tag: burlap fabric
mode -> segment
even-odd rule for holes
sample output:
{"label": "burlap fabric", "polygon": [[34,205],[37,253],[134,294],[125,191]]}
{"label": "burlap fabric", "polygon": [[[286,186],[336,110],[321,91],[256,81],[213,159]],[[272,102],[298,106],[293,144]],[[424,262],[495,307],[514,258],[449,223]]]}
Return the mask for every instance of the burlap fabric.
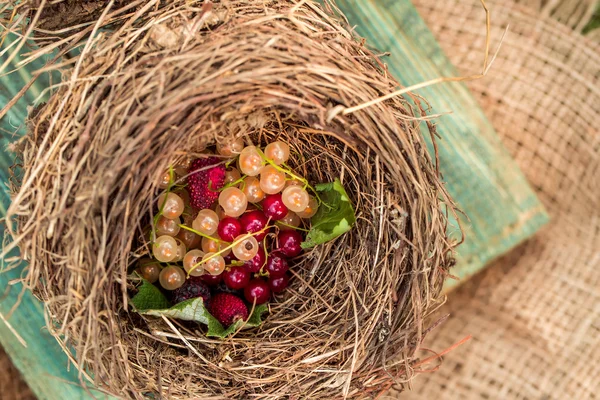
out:
{"label": "burlap fabric", "polygon": [[[450,320],[430,334],[425,347],[442,350],[470,333],[475,339],[445,357],[441,368],[435,373],[419,375],[413,382],[414,391],[401,394],[404,399],[592,399],[600,393],[600,221],[600,29],[583,36],[579,34],[593,13],[593,1],[524,0],[519,1],[487,0],[492,13],[493,35],[498,40],[504,27],[510,22],[510,30],[492,70],[486,78],[469,84],[506,145],[522,168],[552,216],[552,223],[534,238],[495,263],[451,294],[442,313],[451,313]],[[479,70],[484,43],[483,13],[479,0],[413,0],[453,63],[465,75]],[[4,354],[0,351],[0,399],[28,399],[32,396]],[[399,395],[392,391],[387,398],[395,398]]]}
{"label": "burlap fabric", "polygon": [[[494,38],[500,38],[504,26],[511,25],[499,55],[488,77],[469,84],[503,141],[517,161],[552,216],[551,224],[531,240],[496,262],[451,295],[443,312],[452,314],[449,320],[430,335],[424,347],[441,351],[470,333],[474,339],[446,356],[438,372],[419,375],[412,383],[414,392],[401,395],[405,399],[593,399],[600,397],[600,233],[600,50],[597,32],[585,37],[575,31],[582,30],[590,16],[591,2],[573,1],[524,1],[487,0],[492,16]],[[479,0],[413,0],[454,65],[465,75],[479,70],[484,43],[483,12]]]}
{"label": "burlap fabric", "polygon": [[31,392],[28,387],[23,381],[19,372],[13,365],[10,359],[0,346],[0,400],[31,400],[35,399],[34,395]]}

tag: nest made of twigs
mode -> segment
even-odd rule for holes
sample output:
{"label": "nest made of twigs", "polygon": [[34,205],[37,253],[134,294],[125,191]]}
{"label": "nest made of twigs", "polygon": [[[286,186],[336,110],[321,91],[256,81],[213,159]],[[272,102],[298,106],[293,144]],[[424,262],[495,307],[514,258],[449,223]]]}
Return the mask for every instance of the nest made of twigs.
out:
{"label": "nest made of twigs", "polygon": [[[371,397],[393,383],[409,380],[424,333],[423,319],[440,303],[440,291],[451,260],[452,243],[446,237],[447,215],[452,206],[419,128],[425,113],[418,97],[392,99],[346,114],[345,109],[392,92],[399,84],[385,72],[384,65],[348,31],[331,4],[287,1],[236,0],[211,3],[179,0],[169,2],[143,1],[103,11],[92,23],[82,23],[53,36],[43,31],[43,41],[62,40],[62,45],[72,47],[87,35],[82,51],[60,67],[65,78],[46,103],[30,115],[29,133],[15,144],[22,173],[13,181],[14,199],[8,213],[8,228],[29,264],[25,281],[48,306],[50,328],[67,350],[72,346],[74,364],[100,388],[115,395],[140,398],[152,392],[170,398],[249,398],[258,396],[298,398]],[[357,224],[350,233],[308,252],[294,268],[294,278],[286,296],[270,304],[266,322],[258,328],[244,330],[223,341],[205,337],[203,327],[174,320],[140,317],[127,303],[127,271],[138,255],[136,241],[143,227],[140,222],[151,213],[159,176],[178,156],[193,155],[206,146],[240,137],[255,145],[277,137],[289,143],[296,161],[292,166],[314,183],[341,178],[356,209]]]}

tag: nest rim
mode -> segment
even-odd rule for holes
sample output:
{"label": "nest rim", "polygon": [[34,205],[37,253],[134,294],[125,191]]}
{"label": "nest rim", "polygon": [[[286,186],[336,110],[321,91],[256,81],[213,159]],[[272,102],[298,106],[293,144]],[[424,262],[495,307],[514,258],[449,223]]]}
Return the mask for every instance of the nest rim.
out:
{"label": "nest rim", "polygon": [[[93,372],[94,378],[81,375],[110,393],[135,397],[144,392],[168,393],[175,398],[211,395],[238,397],[252,394],[362,397],[376,395],[382,388],[411,377],[418,346],[424,335],[424,318],[441,304],[440,290],[452,260],[454,245],[446,237],[448,217],[454,206],[440,179],[435,161],[430,157],[418,124],[427,118],[422,98],[409,95],[415,106],[399,97],[349,115],[342,115],[336,105],[366,101],[396,88],[397,82],[385,74],[382,63],[351,36],[331,3],[322,8],[311,1],[299,6],[288,0],[264,10],[262,1],[232,1],[211,10],[216,21],[176,0],[170,6],[152,11],[133,27],[118,26],[113,36],[100,35],[83,54],[74,85],[58,88],[48,103],[30,116],[28,135],[17,143],[24,171],[23,181],[12,182],[15,200],[7,212],[8,229],[30,263],[25,281],[48,306],[49,319],[60,324],[50,329],[65,348],[74,344],[76,367]],[[141,172],[144,182],[136,186],[132,178],[136,171],[163,171],[173,160],[172,155],[195,154],[202,146],[239,137],[251,138],[252,142],[287,134],[295,151],[313,161],[299,166],[314,183],[341,176],[357,210],[357,231],[305,254],[304,260],[327,264],[325,253],[366,265],[382,265],[388,282],[372,270],[368,277],[337,264],[331,277],[348,276],[333,288],[351,287],[347,298],[333,304],[354,303],[337,314],[329,303],[309,309],[308,314],[324,315],[287,332],[277,317],[288,308],[274,306],[264,326],[221,341],[195,335],[194,330],[177,323],[142,318],[127,311],[127,275],[136,229],[126,218],[152,212],[152,203],[141,193],[156,192],[156,181],[150,173]],[[275,55],[257,54],[258,44],[272,40],[274,29],[291,48],[310,47],[311,55],[320,54],[324,69],[310,72],[291,56],[273,68],[274,57],[289,54],[289,49],[276,49]],[[192,49],[222,49],[243,43],[249,40],[250,65],[240,65],[239,58],[213,55],[193,60],[199,67],[213,60],[204,77],[186,71]],[[141,52],[139,61],[114,65],[109,75],[97,56],[115,60],[124,52]],[[219,27],[196,31],[194,39],[185,38],[185,29],[178,31],[173,21],[190,26],[202,19]],[[263,339],[278,356],[257,356],[250,369],[245,354],[263,344]],[[119,103],[117,94],[129,92],[134,85],[145,90],[138,110],[129,98]],[[192,85],[184,89],[178,77],[164,77],[160,70],[171,61]],[[120,221],[118,226],[130,235],[124,239],[106,233],[106,219]],[[319,326],[333,314],[346,319],[318,336]],[[372,318],[362,318],[368,294],[374,294]],[[99,244],[78,248],[76,237],[100,239]],[[288,62],[295,73],[290,80],[276,77]],[[62,155],[39,157],[43,149],[57,145]],[[160,347],[160,369],[152,369],[154,346]],[[296,294],[286,300],[301,310],[304,297]],[[184,121],[185,134],[170,131],[175,121]],[[308,290],[323,299],[327,283]],[[138,35],[148,48],[125,44]],[[100,249],[112,249],[111,256],[91,256]],[[351,335],[336,341],[331,335],[349,330]],[[222,360],[225,352],[234,360],[224,369]],[[364,238],[371,238],[375,249],[360,245]],[[127,111],[127,119],[109,114],[116,110]],[[73,180],[90,171],[83,185]],[[40,210],[40,199],[51,206],[48,212]],[[322,33],[318,41],[308,34],[312,29]],[[268,341],[277,331],[283,331],[277,342]],[[83,204],[91,199],[101,199],[95,207]],[[180,13],[189,12],[194,18],[179,20]],[[105,183],[96,183],[103,166]],[[85,148],[93,145],[98,154],[90,155]],[[263,376],[268,367],[281,372]],[[317,336],[319,345],[311,347],[312,336]],[[92,315],[103,315],[97,322],[88,320]],[[163,40],[173,31],[176,41]],[[290,370],[299,380],[289,383]],[[80,215],[88,215],[93,221],[81,221]],[[88,276],[92,266],[102,271]],[[349,61],[335,59],[345,52]],[[132,203],[127,197],[133,191],[137,195]],[[167,137],[178,145],[164,145]],[[211,359],[200,350],[216,353]],[[334,371],[315,374],[311,369]],[[227,348],[215,351],[216,342]],[[432,138],[436,128],[428,122]],[[278,358],[293,352],[285,362]],[[150,159],[164,150],[167,155]],[[162,107],[147,105],[156,100]],[[126,204],[119,210],[111,204]],[[76,187],[77,197],[68,193]],[[270,21],[259,24],[260,16]],[[191,379],[191,371],[201,378]],[[157,19],[172,23],[156,24]],[[303,354],[301,348],[314,350]]]}

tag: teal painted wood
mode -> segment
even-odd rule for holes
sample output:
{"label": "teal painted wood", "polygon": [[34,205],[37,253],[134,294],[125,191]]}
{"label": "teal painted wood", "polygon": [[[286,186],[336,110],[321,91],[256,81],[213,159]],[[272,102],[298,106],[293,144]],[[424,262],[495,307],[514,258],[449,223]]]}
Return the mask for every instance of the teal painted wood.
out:
{"label": "teal painted wood", "polygon": [[[501,142],[491,124],[464,83],[443,83],[416,91],[432,105],[432,113],[453,112],[436,119],[437,129],[442,138],[438,143],[440,163],[440,168],[450,193],[468,217],[461,220],[466,236],[465,242],[459,246],[457,264],[452,273],[464,279],[480,270],[488,263],[531,236],[548,221],[548,215],[530,187],[524,176]],[[336,2],[358,34],[367,39],[368,45],[391,54],[387,59],[389,70],[405,87],[443,76],[458,76],[457,72],[442,51],[433,35],[409,0],[337,0]],[[448,280],[448,288],[458,285],[458,281]],[[485,29],[484,13],[482,8],[481,30]]]}
{"label": "teal painted wood", "polygon": [[[81,385],[76,368],[69,366],[68,358],[56,340],[46,329],[43,306],[29,291],[25,292],[15,313],[9,314],[22,288],[20,284],[12,285],[8,283],[20,277],[22,268],[0,273],[0,313],[26,343],[26,348],[0,318],[0,342],[15,365],[21,372],[25,380],[38,398],[51,400],[62,399],[69,400],[88,399],[92,398],[91,393],[100,400],[107,397],[96,391],[88,392]],[[8,168],[13,162],[14,156],[8,152],[7,145],[24,133],[24,121],[27,114],[27,106],[32,104],[51,83],[49,76],[44,76],[28,91],[26,95],[0,122],[0,182],[4,183],[8,181]],[[40,62],[28,68],[20,70],[0,79],[0,107],[4,106],[12,96],[18,92],[31,77],[29,72],[44,65]],[[0,218],[3,218],[10,200],[6,186],[2,185],[0,192]],[[6,267],[5,260],[0,260],[0,272]],[[0,239],[4,237],[4,225],[0,229]],[[0,65],[6,59],[0,56]],[[14,251],[11,256],[17,255]]]}

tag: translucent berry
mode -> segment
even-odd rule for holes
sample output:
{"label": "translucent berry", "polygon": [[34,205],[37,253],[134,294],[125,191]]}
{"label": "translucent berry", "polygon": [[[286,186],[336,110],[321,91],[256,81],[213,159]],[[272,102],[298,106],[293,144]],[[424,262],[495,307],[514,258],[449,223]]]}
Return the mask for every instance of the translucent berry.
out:
{"label": "translucent berry", "polygon": [[224,257],[231,253],[231,249],[224,250],[229,246],[229,243],[222,241],[219,237],[212,239],[204,237],[202,239],[201,246],[202,250],[206,253],[215,253],[223,251],[220,255]]}
{"label": "translucent berry", "polygon": [[227,217],[224,210],[223,209],[220,205],[218,205],[215,207],[215,211],[218,217],[219,221],[220,221]]}
{"label": "translucent berry", "polygon": [[223,144],[218,143],[216,147],[219,154],[227,157],[231,157],[235,155],[240,154],[244,148],[244,144],[243,139],[239,138],[230,142]]}
{"label": "translucent berry", "polygon": [[272,194],[279,193],[285,186],[285,173],[279,171],[271,165],[267,165],[261,170],[260,179],[260,186],[263,191],[267,194]]}
{"label": "translucent berry", "polygon": [[230,217],[224,217],[219,223],[218,227],[218,231],[219,237],[228,242],[234,242],[235,237],[239,236],[242,232],[242,227],[240,221],[234,218]]}
{"label": "translucent berry", "polygon": [[183,200],[184,204],[184,208],[188,208],[188,210],[191,206],[190,203],[190,199],[189,192],[185,189],[179,189],[173,192],[173,193],[177,195]]}
{"label": "translucent berry", "polygon": [[174,260],[177,254],[177,249],[178,245],[174,238],[170,236],[164,235],[158,237],[152,246],[152,252],[155,259],[161,262],[169,262]]}
{"label": "translucent berry", "polygon": [[296,228],[300,225],[301,221],[297,214],[291,211],[289,211],[284,218],[276,222],[276,225],[279,226],[280,230],[292,230]]}
{"label": "translucent berry", "polygon": [[186,253],[187,249],[184,243],[180,240],[176,238],[175,240],[177,244],[176,256],[173,260],[174,262],[178,262],[182,261]]}
{"label": "translucent berry", "polygon": [[170,219],[163,216],[160,216],[157,221],[156,226],[156,235],[160,236],[165,235],[175,237],[179,233],[181,221],[179,217],[177,217],[174,219]]}
{"label": "translucent berry", "polygon": [[287,274],[284,275],[270,278],[269,277],[268,284],[270,288],[273,293],[280,293],[284,291],[288,286],[289,280],[289,278]]}
{"label": "translucent berry", "polygon": [[[201,243],[201,237],[198,235],[182,227],[176,237],[176,238],[180,239],[185,245],[188,250],[198,248]],[[183,215],[183,225],[188,226],[186,227],[192,228],[192,224],[194,219],[191,215]]]}
{"label": "translucent berry", "polygon": [[171,182],[171,176],[169,171],[165,171],[159,178],[158,187],[162,189],[166,189],[168,187]]}
{"label": "translucent berry", "polygon": [[247,198],[248,202],[253,203],[258,203],[263,200],[265,196],[265,192],[261,188],[259,179],[255,177],[249,176],[244,178],[243,185],[243,191]]}
{"label": "translucent berry", "polygon": [[233,253],[238,260],[245,261],[252,259],[258,252],[259,246],[257,239],[252,236],[245,235],[238,236],[235,240],[235,244],[233,247]]}
{"label": "translucent berry", "polygon": [[208,209],[202,209],[198,214],[194,220],[192,224],[192,228],[206,235],[210,235],[214,234],[217,230],[219,223],[219,219],[215,211]]}
{"label": "translucent berry", "polygon": [[202,265],[204,266],[204,270],[208,273],[212,275],[218,275],[222,273],[225,268],[225,262],[222,256],[218,255],[215,255],[215,253],[206,253],[203,259],[204,263]]}
{"label": "translucent berry", "polygon": [[238,162],[239,170],[244,174],[250,176],[257,176],[261,171],[264,165],[264,161],[261,156],[258,149],[254,146],[247,146],[240,153]]}
{"label": "translucent berry", "polygon": [[200,276],[205,274],[204,268],[204,264],[201,264],[202,260],[205,255],[203,251],[197,249],[193,249],[186,253],[183,259],[183,266],[185,270],[189,275],[194,276]]}
{"label": "translucent berry", "polygon": [[286,180],[286,187],[291,186],[299,186],[303,187],[304,185],[304,183],[296,179]]}
{"label": "translucent berry", "polygon": [[282,193],[277,194],[269,195],[268,194],[262,202],[263,210],[264,214],[268,217],[275,221],[283,219],[289,211],[288,209],[282,200]]}
{"label": "translucent berry", "polygon": [[159,210],[163,209],[162,210],[162,215],[170,219],[174,219],[178,217],[183,213],[184,209],[184,203],[183,199],[174,193],[170,192],[161,194],[158,198],[158,202],[157,202]]}
{"label": "translucent berry", "polygon": [[302,244],[302,235],[298,231],[292,230],[285,231],[281,231],[278,236],[278,244],[279,246],[277,250],[282,254],[287,257],[294,257],[300,254],[302,251],[301,242]]}
{"label": "translucent berry", "polygon": [[309,195],[306,190],[299,186],[289,186],[283,190],[282,195],[282,200],[286,206],[290,211],[296,212],[300,212],[304,211],[307,207],[310,199]]}
{"label": "translucent berry", "polygon": [[318,202],[316,198],[312,196],[309,196],[309,201],[307,207],[302,211],[297,213],[298,216],[305,219],[310,218],[315,215],[318,209]]}
{"label": "translucent berry", "polygon": [[244,295],[246,299],[249,303],[258,305],[266,303],[270,299],[271,292],[267,282],[262,279],[255,279],[250,281],[244,290]]}
{"label": "translucent berry", "polygon": [[136,270],[139,275],[146,280],[151,283],[155,283],[158,279],[160,272],[160,267],[159,262],[148,257],[146,257],[139,260],[138,263],[139,267]]}
{"label": "translucent berry", "polygon": [[230,288],[236,290],[243,289],[247,285],[250,280],[250,273],[244,268],[239,266],[235,266],[223,272],[223,280],[226,285]]}
{"label": "translucent berry", "polygon": [[264,151],[265,156],[269,159],[273,161],[275,164],[280,165],[286,162],[289,158],[290,154],[290,150],[289,145],[281,141],[277,141],[267,145]]}
{"label": "translucent berry", "polygon": [[219,204],[223,209],[228,216],[234,217],[238,217],[243,214],[246,210],[248,204],[246,196],[241,190],[235,187],[229,187],[222,191],[219,197]]}
{"label": "translucent berry", "polygon": [[185,281],[186,276],[184,271],[180,267],[174,266],[168,266],[163,268],[159,275],[159,280],[160,284],[164,289],[169,290],[174,290],[182,286]]}
{"label": "translucent berry", "polygon": [[[255,211],[248,212],[242,215],[239,220],[243,234],[244,233],[257,233],[254,235],[257,241],[262,241],[267,234],[268,233],[265,229],[268,219],[262,211],[258,210],[253,210]],[[257,232],[263,231],[264,232],[258,233]]]}
{"label": "translucent berry", "polygon": [[225,171],[225,182],[224,180],[225,185],[235,182],[241,178],[241,175],[238,169],[236,168],[231,167]]}
{"label": "translucent berry", "polygon": [[178,178],[183,178],[187,176],[189,172],[190,164],[191,166],[191,161],[189,158],[185,158],[179,162],[174,166],[174,171]]}

